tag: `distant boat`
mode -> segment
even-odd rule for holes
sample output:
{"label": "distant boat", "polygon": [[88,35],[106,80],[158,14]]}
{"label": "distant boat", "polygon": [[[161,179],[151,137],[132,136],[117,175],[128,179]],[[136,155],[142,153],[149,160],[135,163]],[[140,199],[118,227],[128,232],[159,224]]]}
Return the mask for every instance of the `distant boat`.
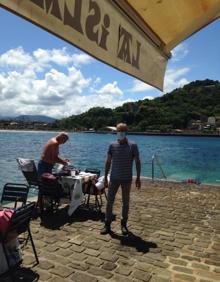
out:
{"label": "distant boat", "polygon": [[112,131],[117,131],[117,128],[114,126],[106,126],[106,128],[111,130]]}

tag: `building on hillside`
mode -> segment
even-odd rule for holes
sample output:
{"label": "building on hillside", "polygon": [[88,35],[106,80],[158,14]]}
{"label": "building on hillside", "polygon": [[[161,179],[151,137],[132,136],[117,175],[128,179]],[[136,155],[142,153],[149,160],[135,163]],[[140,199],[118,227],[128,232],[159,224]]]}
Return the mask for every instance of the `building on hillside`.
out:
{"label": "building on hillside", "polygon": [[215,116],[212,116],[208,117],[208,119],[207,124],[211,126],[215,126],[216,122],[216,120]]}
{"label": "building on hillside", "polygon": [[217,126],[219,126],[220,124],[220,116],[215,116],[216,127]]}
{"label": "building on hillside", "polygon": [[203,125],[204,124],[200,121],[202,120],[191,120],[189,124],[188,129],[193,130],[201,130]]}
{"label": "building on hillside", "polygon": [[220,127],[218,127],[217,126],[216,131],[220,136]]}
{"label": "building on hillside", "polygon": [[16,126],[20,123],[17,122],[10,122],[10,126]]}

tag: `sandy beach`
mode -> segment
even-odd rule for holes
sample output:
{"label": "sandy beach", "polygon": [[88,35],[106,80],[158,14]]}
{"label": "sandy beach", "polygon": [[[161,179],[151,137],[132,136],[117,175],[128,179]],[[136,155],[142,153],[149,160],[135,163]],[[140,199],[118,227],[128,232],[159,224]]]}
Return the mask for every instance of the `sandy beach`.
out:
{"label": "sandy beach", "polygon": [[[17,277],[26,277],[27,281],[51,281],[127,281],[148,281],[152,282],[185,281],[198,281],[203,282],[220,281],[220,188],[209,185],[184,184],[176,182],[162,181],[153,182],[145,178],[142,182],[142,189],[138,191],[133,188],[131,194],[130,216],[128,226],[131,234],[127,237],[121,236],[120,228],[121,194],[117,195],[114,212],[115,220],[112,224],[113,235],[100,235],[100,230],[103,225],[104,214],[81,206],[70,219],[67,215],[67,206],[61,206],[56,214],[49,214],[31,221],[31,229],[38,253],[40,264],[33,268],[34,258],[30,246],[26,248],[23,257],[23,269],[16,273]],[[105,199],[104,204],[101,211],[105,212]]]}

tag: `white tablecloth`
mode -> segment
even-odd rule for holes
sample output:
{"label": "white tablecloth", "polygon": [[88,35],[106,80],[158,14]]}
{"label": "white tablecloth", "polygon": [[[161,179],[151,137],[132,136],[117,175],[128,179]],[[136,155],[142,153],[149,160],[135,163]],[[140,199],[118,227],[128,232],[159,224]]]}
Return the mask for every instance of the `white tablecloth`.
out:
{"label": "white tablecloth", "polygon": [[96,174],[81,172],[79,175],[75,176],[62,176],[61,179],[61,184],[65,192],[68,193],[70,190],[70,195],[71,199],[68,211],[68,215],[71,216],[73,213],[80,205],[84,199],[84,194],[82,190],[82,185],[83,183],[93,179],[96,177]]}

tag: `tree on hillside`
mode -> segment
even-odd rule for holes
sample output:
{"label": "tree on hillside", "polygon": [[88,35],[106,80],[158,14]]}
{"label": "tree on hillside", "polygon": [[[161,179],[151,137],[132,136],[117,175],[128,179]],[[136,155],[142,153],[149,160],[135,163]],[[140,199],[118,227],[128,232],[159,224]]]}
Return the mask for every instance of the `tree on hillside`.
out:
{"label": "tree on hillside", "polygon": [[76,128],[80,129],[87,128],[94,128],[98,130],[102,129],[106,126],[114,125],[120,122],[126,122],[131,130],[138,131],[144,131],[150,129],[160,130],[164,131],[174,129],[186,129],[191,120],[199,120],[201,116],[209,116],[220,115],[220,82],[207,79],[202,81],[195,81],[162,96],[151,100],[146,99],[133,102],[126,103],[121,106],[114,109],[99,107],[95,107],[82,114],[73,116],[57,121],[57,126],[61,128],[68,128],[66,129]]}

